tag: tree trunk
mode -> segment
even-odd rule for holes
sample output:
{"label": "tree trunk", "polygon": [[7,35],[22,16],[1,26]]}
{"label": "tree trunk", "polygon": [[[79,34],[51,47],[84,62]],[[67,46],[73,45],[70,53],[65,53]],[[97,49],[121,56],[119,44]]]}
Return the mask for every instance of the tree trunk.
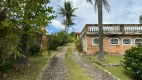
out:
{"label": "tree trunk", "polygon": [[[67,44],[67,38],[68,37],[64,36],[65,40],[64,44]],[[67,27],[65,25],[65,31],[67,34]]]}
{"label": "tree trunk", "polygon": [[47,51],[47,44],[48,46],[47,41],[47,39],[46,32],[44,24],[42,27],[41,25],[41,31],[43,32],[42,37],[42,46],[41,50],[43,51]]}
{"label": "tree trunk", "polygon": [[103,46],[103,26],[102,23],[103,25],[103,20],[102,15],[103,17],[102,6],[102,0],[98,0],[98,18],[99,32],[99,50],[98,59],[100,60],[104,60]]}

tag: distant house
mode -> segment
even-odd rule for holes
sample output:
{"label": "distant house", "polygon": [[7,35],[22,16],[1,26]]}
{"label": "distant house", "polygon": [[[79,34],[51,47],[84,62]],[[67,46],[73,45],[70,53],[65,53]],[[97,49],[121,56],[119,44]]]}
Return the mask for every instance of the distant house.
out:
{"label": "distant house", "polygon": [[[142,43],[142,25],[140,24],[103,24],[103,30],[104,38],[103,42],[104,42],[103,48],[104,46],[104,51],[108,53],[113,53],[123,55],[127,49],[129,49],[133,46],[138,45],[136,44]],[[83,51],[88,53],[89,54],[95,54],[99,49],[99,38],[98,36],[99,32],[99,28],[97,24],[86,24],[84,28],[80,34],[80,36],[82,40],[83,47]]]}

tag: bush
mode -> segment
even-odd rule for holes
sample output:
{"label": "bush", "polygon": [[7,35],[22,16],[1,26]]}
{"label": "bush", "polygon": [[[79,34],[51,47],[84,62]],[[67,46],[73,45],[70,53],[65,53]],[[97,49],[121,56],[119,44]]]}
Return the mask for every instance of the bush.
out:
{"label": "bush", "polygon": [[59,46],[62,46],[67,44],[68,40],[66,39],[68,39],[68,35],[65,31],[61,31],[57,33],[57,39],[59,40],[60,44]]}
{"label": "bush", "polygon": [[67,37],[67,43],[75,42],[74,41],[74,37],[73,37],[69,35]]}
{"label": "bush", "polygon": [[56,34],[54,34],[48,35],[48,49],[51,50],[56,50],[57,48],[57,47],[61,46],[66,45],[66,44],[74,41],[74,37],[72,32],[72,36],[71,34],[67,34],[65,31],[61,31]]}
{"label": "bush", "polygon": [[7,61],[3,60],[4,61],[0,62],[0,73],[2,78],[2,75],[8,72],[9,72],[10,68],[11,70],[12,65],[13,64]]}
{"label": "bush", "polygon": [[58,46],[60,46],[62,41],[54,34],[53,34],[49,36],[48,37],[48,49],[51,50],[56,50]]}
{"label": "bush", "polygon": [[29,51],[30,52],[32,56],[37,56],[40,51],[40,46],[36,44],[34,44],[30,46]]}
{"label": "bush", "polygon": [[78,51],[81,52],[83,51],[82,46],[81,38],[77,38],[79,39],[76,39],[75,44]]}
{"label": "bush", "polygon": [[132,72],[132,73],[137,80],[142,80],[142,46],[138,45],[140,46],[134,47],[130,48],[132,49],[127,50],[124,56],[124,59],[123,64],[124,68]]}

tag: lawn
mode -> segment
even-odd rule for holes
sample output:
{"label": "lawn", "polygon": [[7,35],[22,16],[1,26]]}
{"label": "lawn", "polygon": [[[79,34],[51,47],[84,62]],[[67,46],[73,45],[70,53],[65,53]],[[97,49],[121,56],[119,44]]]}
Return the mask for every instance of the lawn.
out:
{"label": "lawn", "polygon": [[65,60],[65,64],[66,62],[68,69],[69,67],[69,80],[94,80],[87,74],[86,74],[84,69],[82,68],[73,60],[72,55],[72,49],[70,48],[68,48],[66,53]]}
{"label": "lawn", "polygon": [[[98,65],[99,66],[107,70],[117,77],[121,79],[122,80],[129,80],[133,78],[131,76],[133,75],[128,71],[127,71],[121,66],[116,66],[118,67],[114,66],[106,66]],[[105,55],[105,61],[99,61],[97,58],[97,56],[87,56],[87,60],[93,64],[94,64],[95,67],[97,64],[94,62],[98,61],[104,64],[112,63],[116,63],[122,61],[123,61],[123,56],[116,56],[112,55],[114,56],[110,55]]]}
{"label": "lawn", "polygon": [[36,80],[38,76],[43,68],[47,63],[48,59],[52,57],[54,55],[56,55],[54,54],[58,52],[56,51],[51,51],[52,55],[50,56],[46,55],[48,54],[47,50],[46,52],[44,52],[43,51],[42,56],[30,56],[28,57],[29,63],[28,61],[29,66],[27,66],[24,68],[20,68],[20,73],[19,71],[15,71],[15,69],[13,69],[13,70],[9,72],[9,75],[6,80]]}

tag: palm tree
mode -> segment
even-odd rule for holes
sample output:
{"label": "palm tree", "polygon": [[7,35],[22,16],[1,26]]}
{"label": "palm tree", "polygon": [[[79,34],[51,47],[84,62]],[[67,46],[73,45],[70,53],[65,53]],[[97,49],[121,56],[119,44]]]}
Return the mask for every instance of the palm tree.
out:
{"label": "palm tree", "polygon": [[98,9],[98,19],[99,33],[99,52],[98,59],[103,60],[104,60],[103,46],[103,17],[102,19],[103,15],[103,10],[102,12],[103,8],[102,6],[104,5],[105,9],[109,12],[110,11],[110,7],[107,1],[108,0],[88,0],[86,1],[94,5],[94,7]]}
{"label": "palm tree", "polygon": [[139,23],[142,24],[142,14],[139,18]]}
{"label": "palm tree", "polygon": [[73,21],[73,17],[77,17],[76,16],[74,13],[77,8],[74,8],[70,1],[65,1],[64,3],[64,7],[61,7],[60,5],[60,10],[59,14],[60,14],[64,17],[66,18],[64,19],[62,24],[65,25],[65,32],[69,33],[68,32],[68,28],[75,24]]}

